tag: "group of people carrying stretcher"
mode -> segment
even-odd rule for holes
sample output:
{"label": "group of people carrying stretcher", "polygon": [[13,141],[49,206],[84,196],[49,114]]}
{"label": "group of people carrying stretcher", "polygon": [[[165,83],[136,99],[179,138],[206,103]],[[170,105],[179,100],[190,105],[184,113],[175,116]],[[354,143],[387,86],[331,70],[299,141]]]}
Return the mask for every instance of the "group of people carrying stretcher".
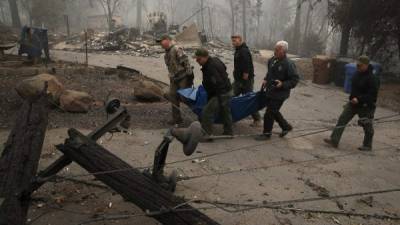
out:
{"label": "group of people carrying stretcher", "polygon": [[[252,56],[250,50],[239,34],[231,36],[232,44],[235,49],[234,58],[234,83],[230,82],[226,66],[219,58],[211,56],[206,48],[197,49],[193,57],[201,67],[202,75],[202,85],[207,95],[207,100],[199,116],[204,135],[203,141],[212,141],[213,125],[218,116],[223,125],[223,135],[233,136],[232,126],[233,122],[231,110],[239,111],[243,109],[231,109],[231,102],[233,97],[253,93],[255,76]],[[292,125],[284,118],[280,111],[284,103],[290,96],[291,89],[295,88],[299,81],[299,76],[295,64],[287,57],[288,45],[287,41],[278,41],[275,46],[274,55],[267,63],[268,71],[261,84],[261,91],[256,95],[257,105],[250,114],[253,118],[252,127],[261,127],[261,117],[258,111],[266,106],[263,124],[263,132],[254,139],[258,141],[267,141],[271,138],[274,122],[278,123],[282,130],[279,136],[283,138],[293,129]],[[352,88],[348,103],[345,106],[336,126],[333,130],[330,138],[323,140],[331,146],[337,148],[344,130],[346,126],[356,114],[364,121],[360,124],[364,129],[365,135],[363,144],[358,150],[367,151],[372,151],[373,127],[373,121],[376,105],[379,83],[373,72],[368,56],[360,56],[357,62],[357,71],[352,80]],[[193,87],[194,72],[188,57],[183,50],[175,45],[173,40],[169,35],[164,35],[158,40],[165,52],[165,63],[168,69],[170,81],[170,100],[172,104],[172,118],[171,125],[181,125],[183,121],[179,107],[181,98],[179,90]]]}

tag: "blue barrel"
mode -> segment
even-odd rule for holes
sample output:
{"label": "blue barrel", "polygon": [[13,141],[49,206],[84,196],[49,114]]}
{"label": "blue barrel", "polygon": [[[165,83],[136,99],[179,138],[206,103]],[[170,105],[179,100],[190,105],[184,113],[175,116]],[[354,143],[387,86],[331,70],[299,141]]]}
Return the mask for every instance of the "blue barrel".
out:
{"label": "blue barrel", "polygon": [[[352,79],[354,75],[357,71],[357,67],[356,63],[350,63],[345,65],[345,76],[344,89],[346,93],[351,93]],[[382,70],[382,68],[381,64],[373,62],[370,64],[374,67],[373,72],[374,75],[379,77]]]}

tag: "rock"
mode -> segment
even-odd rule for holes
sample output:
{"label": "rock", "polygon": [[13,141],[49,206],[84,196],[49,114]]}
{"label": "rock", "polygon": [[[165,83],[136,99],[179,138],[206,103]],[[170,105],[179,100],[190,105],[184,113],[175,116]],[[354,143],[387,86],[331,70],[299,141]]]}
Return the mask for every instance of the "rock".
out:
{"label": "rock", "polygon": [[49,83],[48,84],[48,88],[47,91],[48,93],[51,97],[55,104],[58,104],[59,102],[60,97],[64,90],[64,86],[62,84],[55,76],[48,74],[41,74],[31,78],[23,80],[16,88],[17,93],[24,99],[29,98],[35,96],[43,90],[45,82]]}
{"label": "rock", "polygon": [[60,107],[64,110],[69,112],[80,113],[85,113],[89,111],[90,107],[94,101],[93,97],[88,94],[88,93],[70,90],[64,91],[60,98]]}
{"label": "rock", "polygon": [[141,81],[139,85],[135,88],[134,93],[135,98],[141,101],[146,101],[150,102],[161,101],[162,98],[164,93],[163,94],[163,90],[157,85],[153,82],[149,81]]}

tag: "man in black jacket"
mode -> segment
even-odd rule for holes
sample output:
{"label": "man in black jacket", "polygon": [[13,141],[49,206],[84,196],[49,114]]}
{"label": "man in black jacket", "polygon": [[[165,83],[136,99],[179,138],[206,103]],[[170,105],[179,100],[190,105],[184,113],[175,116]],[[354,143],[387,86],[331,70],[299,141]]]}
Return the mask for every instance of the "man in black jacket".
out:
{"label": "man in black jacket", "polygon": [[284,118],[280,112],[280,110],[285,100],[289,98],[291,89],[293,89],[298,84],[299,78],[295,64],[287,58],[286,53],[288,49],[288,43],[285,41],[279,41],[276,45],[274,55],[268,62],[268,72],[265,78],[264,77],[263,87],[266,91],[267,108],[264,117],[264,130],[262,135],[256,137],[256,140],[261,141],[270,139],[274,121],[277,121],[282,130],[280,137],[286,136],[293,128]]}
{"label": "man in black jacket", "polygon": [[375,112],[379,86],[379,80],[373,73],[372,65],[369,64],[369,58],[366,56],[361,56],[357,63],[357,71],[352,80],[351,93],[349,97],[349,102],[346,104],[334,130],[331,135],[330,139],[324,139],[325,142],[334,147],[337,148],[345,128],[355,115],[359,115],[359,125],[363,127],[365,135],[363,145],[359,150],[364,151],[371,151],[374,132],[373,125],[374,114]]}
{"label": "man in black jacket", "polygon": [[[234,96],[238,96],[242,94],[246,94],[253,91],[254,87],[254,75],[255,77],[254,70],[253,61],[251,53],[248,47],[240,35],[233,35],[231,38],[232,44],[235,48],[234,59],[234,69],[233,76],[234,74],[233,90]],[[261,117],[258,112],[252,115],[254,122],[250,126],[257,127],[260,125]]]}
{"label": "man in black jacket", "polygon": [[212,135],[212,127],[217,113],[221,116],[223,122],[224,128],[224,135],[233,135],[232,124],[232,117],[230,107],[230,103],[232,96],[232,87],[226,71],[226,67],[224,63],[219,59],[215,57],[210,57],[208,51],[205,49],[198,49],[195,53],[195,57],[197,62],[202,66],[203,79],[202,83],[207,93],[208,97],[208,101],[202,112],[201,122],[203,130],[206,132],[206,136]]}

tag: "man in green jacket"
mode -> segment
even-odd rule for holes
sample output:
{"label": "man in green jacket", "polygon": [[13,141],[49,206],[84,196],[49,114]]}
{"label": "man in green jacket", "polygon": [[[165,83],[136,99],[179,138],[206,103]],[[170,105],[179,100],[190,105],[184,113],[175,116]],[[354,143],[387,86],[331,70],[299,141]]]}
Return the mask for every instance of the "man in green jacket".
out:
{"label": "man in green jacket", "polygon": [[207,93],[208,99],[207,105],[203,109],[201,119],[202,128],[206,133],[204,140],[213,133],[213,126],[216,116],[221,116],[224,127],[224,135],[233,135],[232,124],[232,118],[230,106],[230,102],[232,97],[232,88],[225,65],[221,60],[216,57],[211,57],[206,49],[198,49],[195,53],[196,60],[202,68],[203,78],[202,83]]}
{"label": "man in green jacket", "polygon": [[359,115],[359,125],[363,127],[365,134],[363,144],[359,149],[361,151],[371,151],[374,133],[373,123],[379,87],[379,80],[373,73],[373,68],[368,57],[366,56],[360,56],[357,63],[357,71],[352,80],[351,93],[349,97],[349,102],[344,106],[344,110],[340,116],[336,126],[333,131],[329,139],[324,139],[325,142],[331,146],[337,148],[345,128],[355,115]]}

